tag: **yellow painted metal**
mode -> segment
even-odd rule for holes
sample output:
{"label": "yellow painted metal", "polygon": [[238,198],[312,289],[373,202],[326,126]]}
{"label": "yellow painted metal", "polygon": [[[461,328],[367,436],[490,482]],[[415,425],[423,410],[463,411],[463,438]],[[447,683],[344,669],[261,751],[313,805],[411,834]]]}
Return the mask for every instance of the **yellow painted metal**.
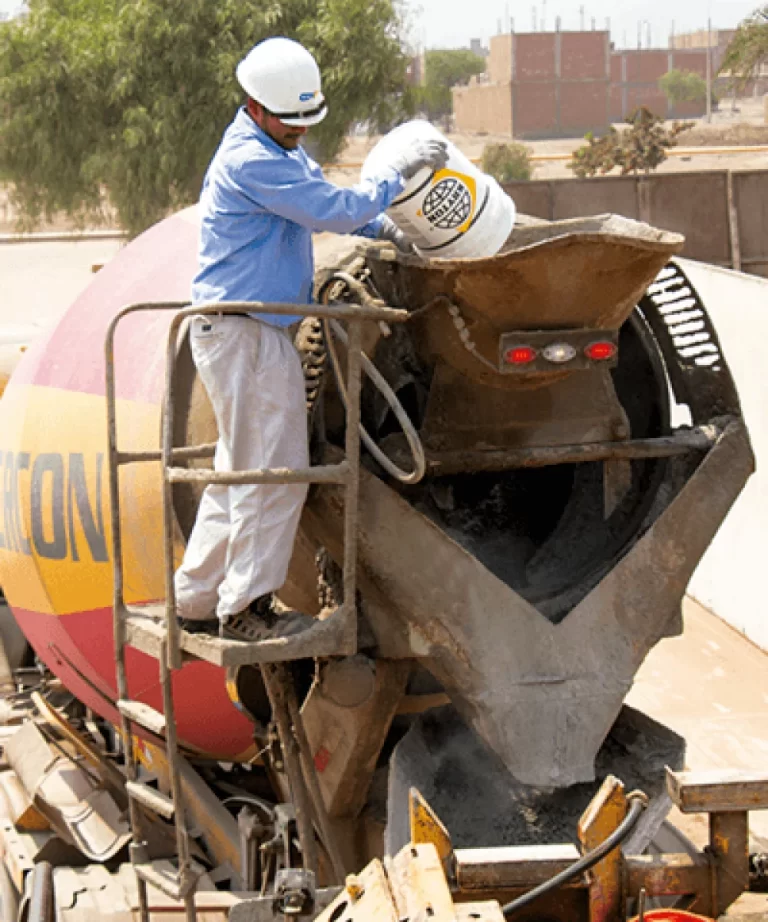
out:
{"label": "yellow painted metal", "polygon": [[410,840],[414,845],[429,844],[433,845],[443,866],[447,866],[453,854],[453,849],[449,833],[422,795],[414,786],[409,789],[409,808]]}
{"label": "yellow painted metal", "polygon": [[[629,809],[623,783],[613,776],[608,776],[582,816],[578,825],[578,834],[584,853],[591,851],[607,839],[623,821]],[[620,849],[615,849],[590,870],[590,897],[589,902],[590,922],[611,922],[620,918],[623,901],[622,882],[622,857]]]}
{"label": "yellow painted metal", "polygon": [[429,919],[433,922],[455,922],[455,910],[452,897],[436,847],[431,843],[418,845],[411,843],[403,848],[394,858],[389,869],[390,883],[400,919]]}
{"label": "yellow painted metal", "polygon": [[337,897],[317,918],[316,922],[327,922],[341,918],[363,922],[398,922],[398,915],[384,868],[377,858],[355,877],[353,883],[349,882]]}
{"label": "yellow painted metal", "polygon": [[[17,497],[19,538],[30,542],[29,554],[17,549],[0,548],[0,572],[5,593],[12,605],[44,614],[63,615],[112,607],[112,571],[108,561],[92,559],[69,468],[75,455],[82,464],[88,501],[96,518],[104,516],[99,528],[105,536],[111,532],[104,423],[104,400],[102,396],[33,385],[3,396],[5,429],[21,435],[20,442],[3,446],[28,462],[17,467],[14,489]],[[157,526],[161,516],[161,479],[159,462],[133,465],[121,474],[121,493],[130,500],[133,515],[124,523],[124,553],[126,572],[126,602],[131,603],[164,597],[162,536]],[[31,476],[37,457],[50,452],[50,445],[55,445],[63,463],[63,515],[70,531],[67,552],[62,558],[41,557],[30,539],[32,532],[32,503]],[[155,447],[160,420],[159,407],[137,401],[118,401],[118,414],[121,431],[132,431],[134,448]],[[50,541],[56,527],[53,518],[53,477],[44,479],[41,500],[42,534]],[[46,425],[32,430],[24,422],[33,417],[46,420]],[[70,424],[74,415],[80,422],[75,432]]]}

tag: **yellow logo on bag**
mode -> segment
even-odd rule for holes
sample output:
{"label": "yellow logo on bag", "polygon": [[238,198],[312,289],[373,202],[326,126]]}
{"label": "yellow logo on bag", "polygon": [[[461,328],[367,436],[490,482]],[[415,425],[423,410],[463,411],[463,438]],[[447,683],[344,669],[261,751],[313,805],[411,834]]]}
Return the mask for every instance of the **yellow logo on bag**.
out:
{"label": "yellow logo on bag", "polygon": [[433,184],[422,203],[421,213],[435,229],[448,230],[458,229],[463,234],[471,224],[475,214],[477,193],[476,182],[472,177],[446,169],[435,172],[433,179]]}

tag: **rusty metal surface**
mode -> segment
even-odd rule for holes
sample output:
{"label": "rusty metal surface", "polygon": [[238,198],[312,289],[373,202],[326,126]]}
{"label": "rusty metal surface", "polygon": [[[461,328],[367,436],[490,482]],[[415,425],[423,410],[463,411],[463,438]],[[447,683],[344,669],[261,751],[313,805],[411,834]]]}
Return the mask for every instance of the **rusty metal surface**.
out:
{"label": "rusty metal surface", "polygon": [[422,352],[438,357],[472,379],[507,389],[518,384],[488,370],[466,349],[445,306],[445,299],[457,307],[479,353],[495,367],[497,361],[499,334],[511,330],[538,330],[575,328],[618,329],[668,259],[682,248],[684,238],[615,216],[605,215],[595,218],[559,222],[518,230],[510,237],[509,249],[492,258],[472,260],[433,260],[427,263],[415,258],[388,258],[386,249],[370,253],[369,261],[376,286],[388,303],[406,306],[414,315],[410,321]]}
{"label": "rusty metal surface", "polygon": [[709,913],[711,904],[710,900],[711,882],[711,863],[704,854],[693,855],[681,854],[645,855],[641,856],[631,855],[626,858],[626,894],[628,898],[636,898],[643,888],[648,897],[691,896],[696,898],[691,908],[700,913]]}
{"label": "rusty metal surface", "polygon": [[[617,714],[636,671],[651,646],[667,632],[677,613],[689,576],[752,469],[752,458],[743,423],[730,424],[681,492],[608,575],[592,589],[559,625],[554,625],[439,529],[371,474],[361,473],[361,583],[371,624],[383,650],[391,647],[401,628],[410,649],[443,684],[464,717],[500,756],[517,778],[532,784],[568,784],[592,778],[594,757]],[[334,554],[338,548],[338,499],[330,487],[310,499],[302,525]],[[414,561],[418,561],[419,580],[412,579]],[[565,724],[571,728],[565,736],[557,729]]]}
{"label": "rusty metal surface", "polygon": [[[427,466],[430,473],[441,475],[463,472],[497,471],[562,464],[574,464],[607,459],[643,459],[671,457],[693,451],[705,451],[712,447],[718,435],[716,427],[700,427],[688,431],[682,430],[671,436],[620,442],[592,442],[574,445],[563,445],[501,450],[426,451]],[[395,448],[395,455],[399,457],[400,449]]]}
{"label": "rusty metal surface", "polygon": [[[517,890],[525,891],[546,881],[573,865],[580,858],[580,853],[572,843],[514,846],[490,848],[457,849],[455,853],[456,886],[463,892],[488,891],[493,892]],[[572,887],[585,887],[584,878],[568,883]]]}
{"label": "rusty metal surface", "polygon": [[[625,439],[629,429],[627,417],[620,404],[608,369],[595,369],[552,380],[547,387],[503,389],[478,383],[448,364],[440,362],[435,366],[420,433],[426,450],[460,450],[476,448],[517,448]],[[508,381],[507,377],[497,376],[498,380]]]}
{"label": "rusty metal surface", "polygon": [[[339,682],[344,680],[344,666],[351,660],[342,660],[325,664],[302,705],[302,715],[325,803],[332,817],[357,817],[364,807],[371,783],[371,771],[380,754],[405,687],[411,664],[381,659],[371,661],[359,655],[351,662],[368,671],[370,685],[368,693],[359,700],[345,700],[340,697],[344,690],[331,687],[334,674],[341,673]],[[350,688],[351,668],[346,668],[346,693],[353,692]]]}
{"label": "rusty metal surface", "polygon": [[768,775],[764,772],[714,769],[706,771],[688,772],[677,772],[667,769],[667,788],[671,798],[682,813],[713,813],[744,812],[754,810],[768,809]]}
{"label": "rusty metal surface", "polygon": [[[579,822],[578,832],[583,854],[591,852],[612,835],[626,817],[628,806],[623,784],[617,778],[609,776]],[[611,922],[620,917],[624,899],[621,850],[613,850],[589,871],[589,884],[590,922]]]}
{"label": "rusty metal surface", "polygon": [[749,849],[748,816],[747,811],[738,813],[710,813],[709,818],[709,852],[714,858],[714,866],[712,876],[712,893],[713,915],[720,916],[744,892],[749,889]]}

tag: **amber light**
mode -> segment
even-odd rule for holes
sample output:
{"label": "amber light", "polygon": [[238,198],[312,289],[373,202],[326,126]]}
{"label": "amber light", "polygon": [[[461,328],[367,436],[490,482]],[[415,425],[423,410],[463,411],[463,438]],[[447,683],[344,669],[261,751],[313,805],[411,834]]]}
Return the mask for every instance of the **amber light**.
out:
{"label": "amber light", "polygon": [[508,364],[521,365],[528,364],[536,359],[537,354],[536,350],[529,346],[517,346],[506,351],[504,356],[505,360]]}
{"label": "amber light", "polygon": [[616,345],[609,341],[601,341],[592,343],[586,347],[584,351],[588,359],[595,361],[600,361],[610,359],[614,357],[617,351]]}

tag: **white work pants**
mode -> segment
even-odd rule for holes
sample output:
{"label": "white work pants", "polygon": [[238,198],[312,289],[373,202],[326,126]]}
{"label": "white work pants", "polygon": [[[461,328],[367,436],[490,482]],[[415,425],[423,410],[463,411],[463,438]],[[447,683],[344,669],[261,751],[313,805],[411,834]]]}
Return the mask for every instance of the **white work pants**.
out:
{"label": "white work pants", "polygon": [[[246,316],[216,315],[192,319],[190,335],[192,356],[211,401],[220,433],[213,466],[217,472],[277,467],[304,468],[309,464],[304,380],[299,355],[286,332]],[[285,581],[301,512],[307,491],[307,484],[239,485],[235,486],[209,485],[205,490],[182,564],[175,576],[178,616],[193,619],[211,619],[216,614],[221,621],[246,608],[255,598],[279,589]]]}

